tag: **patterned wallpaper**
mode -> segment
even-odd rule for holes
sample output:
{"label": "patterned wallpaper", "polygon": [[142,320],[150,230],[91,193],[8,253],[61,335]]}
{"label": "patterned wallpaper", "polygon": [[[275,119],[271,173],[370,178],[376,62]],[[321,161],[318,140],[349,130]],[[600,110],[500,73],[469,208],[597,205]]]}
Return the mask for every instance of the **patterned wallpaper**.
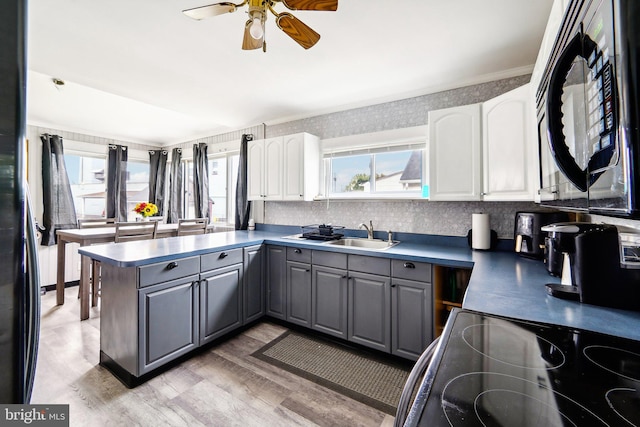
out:
{"label": "patterned wallpaper", "polygon": [[491,229],[495,230],[500,238],[513,238],[515,211],[537,209],[537,204],[530,202],[434,202],[422,200],[392,201],[378,201],[372,200],[362,201],[326,200],[309,202],[266,202],[265,211],[265,223],[281,225],[303,225],[327,223],[344,226],[350,229],[357,229],[360,223],[373,221],[374,230],[379,231],[405,232],[449,236],[465,236],[470,228],[473,213],[489,213]]}
{"label": "patterned wallpaper", "polygon": [[[472,213],[484,212],[490,215],[491,228],[497,231],[499,238],[513,238],[513,232],[515,212],[519,210],[530,210],[538,207],[534,203],[468,202],[433,202],[421,200],[363,201],[332,200],[311,202],[266,202],[264,209],[264,222],[268,224],[289,225],[302,225],[318,223],[330,223],[356,229],[361,222],[372,220],[375,230],[384,230],[453,236],[465,236],[470,228]],[[423,125],[427,123],[428,111],[432,110],[482,102],[530,82],[530,75],[526,75],[467,87],[339,112],[268,126],[266,130],[267,137],[307,132],[325,139]]]}
{"label": "patterned wallpaper", "polygon": [[483,102],[487,100],[530,82],[530,75],[520,76],[421,96],[364,107],[268,126],[266,130],[266,138],[305,132],[310,133],[324,139],[375,132],[386,130],[426,125],[429,110],[446,108]]}

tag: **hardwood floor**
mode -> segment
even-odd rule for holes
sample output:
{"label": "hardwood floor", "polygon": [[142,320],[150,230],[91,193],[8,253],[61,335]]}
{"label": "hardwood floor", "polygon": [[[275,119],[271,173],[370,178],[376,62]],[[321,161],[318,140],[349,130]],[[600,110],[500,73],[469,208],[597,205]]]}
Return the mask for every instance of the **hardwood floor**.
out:
{"label": "hardwood floor", "polygon": [[285,331],[285,327],[268,322],[262,322],[233,338],[189,359],[133,389],[128,389],[108,371],[99,365],[99,307],[91,307],[90,318],[82,322],[78,320],[79,306],[76,288],[67,288],[64,306],[55,306],[55,291],[42,296],[41,331],[35,383],[31,404],[70,404],[70,426],[262,426],[393,426],[393,417],[340,394],[254,358],[249,355]]}

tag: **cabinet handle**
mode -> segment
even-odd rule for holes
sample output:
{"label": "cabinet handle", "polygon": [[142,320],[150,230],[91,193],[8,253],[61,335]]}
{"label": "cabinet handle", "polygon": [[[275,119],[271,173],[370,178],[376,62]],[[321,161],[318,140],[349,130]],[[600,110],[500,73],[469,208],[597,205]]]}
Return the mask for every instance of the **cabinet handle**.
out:
{"label": "cabinet handle", "polygon": [[343,275],[342,278],[345,279],[349,277],[347,275]]}
{"label": "cabinet handle", "polygon": [[295,251],[294,252],[298,254],[301,254],[301,250],[297,248],[293,250]]}
{"label": "cabinet handle", "polygon": [[395,288],[397,285],[398,284],[391,284],[391,288]]}
{"label": "cabinet handle", "polygon": [[227,257],[229,255],[225,252],[222,252],[221,254],[220,252],[219,259],[223,259]]}
{"label": "cabinet handle", "polygon": [[414,263],[410,262],[405,262],[403,266],[404,266],[404,268],[414,269],[416,268]]}
{"label": "cabinet handle", "polygon": [[169,263],[166,267],[167,270],[171,270],[177,267],[178,267],[178,263],[174,261],[174,262]]}
{"label": "cabinet handle", "polygon": [[310,272],[310,269],[305,269],[305,272]]}

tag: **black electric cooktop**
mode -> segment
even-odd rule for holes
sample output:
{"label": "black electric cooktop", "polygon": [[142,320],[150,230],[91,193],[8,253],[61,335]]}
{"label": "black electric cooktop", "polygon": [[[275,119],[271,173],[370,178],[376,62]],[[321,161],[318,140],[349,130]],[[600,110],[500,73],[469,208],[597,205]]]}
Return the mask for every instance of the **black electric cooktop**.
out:
{"label": "black electric cooktop", "polygon": [[640,426],[640,342],[592,332],[498,317],[456,309],[452,314],[440,348],[428,369],[421,389],[422,399],[417,399],[406,425],[435,426],[617,426]]}

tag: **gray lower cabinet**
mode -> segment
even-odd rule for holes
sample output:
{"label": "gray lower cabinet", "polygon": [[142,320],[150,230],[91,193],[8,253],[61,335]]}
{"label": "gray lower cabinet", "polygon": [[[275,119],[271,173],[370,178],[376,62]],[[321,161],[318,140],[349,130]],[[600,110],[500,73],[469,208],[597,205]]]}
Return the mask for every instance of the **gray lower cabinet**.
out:
{"label": "gray lower cabinet", "polygon": [[[199,296],[197,291],[198,287],[198,276],[195,275],[139,289],[138,294],[139,331],[138,336],[138,372],[131,372],[138,376],[148,372],[194,349],[199,345],[198,338],[198,306]],[[118,350],[109,356],[118,356]]]}
{"label": "gray lower cabinet", "polygon": [[243,264],[236,264],[218,269],[201,275],[200,288],[200,345],[204,344],[217,338],[239,327],[243,324],[242,310],[243,306]]}
{"label": "gray lower cabinet", "polygon": [[432,275],[432,264],[399,260],[392,260],[392,267],[391,302],[392,354],[413,360],[417,360],[422,353],[433,340],[432,289],[431,279]]}
{"label": "gray lower cabinet", "polygon": [[312,323],[311,328],[340,338],[347,339],[347,270],[317,265],[312,265]]}
{"label": "gray lower cabinet", "polygon": [[243,323],[248,323],[262,317],[265,313],[264,271],[264,250],[262,244],[244,248],[244,275],[243,279],[244,283],[243,294],[244,298],[243,317]]}
{"label": "gray lower cabinet", "polygon": [[391,314],[390,287],[390,277],[349,271],[348,288],[349,313],[348,322],[348,340],[386,352],[390,352],[391,346],[390,326]]}
{"label": "gray lower cabinet", "polygon": [[266,307],[266,313],[270,316],[284,320],[286,319],[286,247],[280,246],[266,245],[266,276],[267,284]]}
{"label": "gray lower cabinet", "polygon": [[312,282],[311,277],[311,268],[310,264],[291,261],[287,261],[287,302],[286,321],[311,328],[311,310],[312,312],[311,298]]}
{"label": "gray lower cabinet", "polygon": [[401,279],[393,278],[391,286],[391,303],[392,347],[391,352],[396,355],[416,361],[432,340],[432,287],[430,283],[412,281]]}

